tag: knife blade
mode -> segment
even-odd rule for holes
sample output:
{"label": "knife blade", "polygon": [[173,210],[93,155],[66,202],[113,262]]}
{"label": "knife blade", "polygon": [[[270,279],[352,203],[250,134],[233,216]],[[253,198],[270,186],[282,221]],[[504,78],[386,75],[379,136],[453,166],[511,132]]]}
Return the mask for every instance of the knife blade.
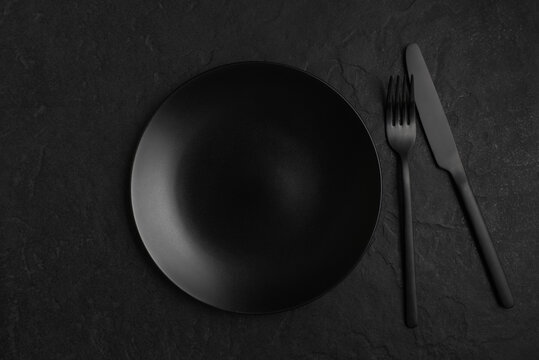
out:
{"label": "knife blade", "polygon": [[514,302],[505,274],[502,268],[488,231],[470,186],[455,143],[448,121],[431,77],[418,45],[412,43],[406,47],[406,63],[408,75],[414,77],[416,107],[431,150],[439,167],[449,172],[462,199],[464,207],[470,219],[484,262],[501,305],[507,308],[513,307]]}

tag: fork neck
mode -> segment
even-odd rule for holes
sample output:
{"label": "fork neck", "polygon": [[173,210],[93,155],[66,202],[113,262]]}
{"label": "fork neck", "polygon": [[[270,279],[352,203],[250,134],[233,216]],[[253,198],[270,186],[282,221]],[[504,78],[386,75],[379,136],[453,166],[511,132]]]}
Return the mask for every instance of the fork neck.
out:
{"label": "fork neck", "polygon": [[399,157],[401,161],[402,162],[408,164],[409,156],[408,152],[403,152],[405,153],[399,153]]}

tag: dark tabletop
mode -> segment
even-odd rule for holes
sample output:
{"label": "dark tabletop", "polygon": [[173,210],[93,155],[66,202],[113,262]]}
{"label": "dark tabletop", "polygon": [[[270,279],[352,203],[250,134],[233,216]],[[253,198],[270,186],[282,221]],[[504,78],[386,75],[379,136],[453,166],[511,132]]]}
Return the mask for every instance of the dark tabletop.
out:
{"label": "dark tabletop", "polygon": [[[222,1],[48,1],[0,0],[0,299],[1,313],[0,352],[3,359],[268,359],[531,359],[539,350],[538,138],[539,134],[539,15],[537,1]],[[143,128],[164,98],[183,81],[214,66],[242,60],[270,60],[302,68],[332,84],[359,111],[374,139],[382,164],[384,193],[381,216],[372,247],[354,271],[334,290],[307,306],[274,315],[248,316],[223,312],[195,301],[173,285],[156,267],[144,249],[131,216],[128,189],[132,157]],[[420,325],[412,331],[404,326],[403,313],[396,159],[386,142],[382,116],[383,87],[390,75],[404,72],[403,49],[410,41],[420,44],[445,108],[459,151],[514,294],[515,308],[506,311],[497,304],[449,176],[436,167],[423,133],[419,132],[411,163]]]}

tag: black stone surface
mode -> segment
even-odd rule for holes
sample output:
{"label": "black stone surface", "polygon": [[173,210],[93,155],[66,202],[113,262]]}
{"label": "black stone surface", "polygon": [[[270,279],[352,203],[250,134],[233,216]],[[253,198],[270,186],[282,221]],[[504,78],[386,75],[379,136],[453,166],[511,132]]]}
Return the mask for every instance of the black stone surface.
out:
{"label": "black stone surface", "polygon": [[[539,350],[538,138],[539,134],[539,14],[537,1],[220,1],[28,1],[4,0],[0,2],[0,354],[2,359],[511,359],[535,359]],[[131,216],[128,195],[130,164],[139,136],[154,110],[175,87],[199,72],[238,60],[269,60],[301,67],[329,82],[357,108],[374,138],[382,161],[384,187],[383,210],[373,246],[353,273],[333,291],[305,307],[271,316],[244,316],[222,312],[195,301],[174,286],[156,268],[142,246]],[[404,326],[403,317],[395,158],[385,141],[382,114],[382,90],[389,75],[403,72],[403,48],[410,42],[420,43],[449,119],[464,164],[512,288],[516,304],[510,311],[497,305],[448,175],[437,169],[421,132],[411,162],[420,325],[412,331]]]}

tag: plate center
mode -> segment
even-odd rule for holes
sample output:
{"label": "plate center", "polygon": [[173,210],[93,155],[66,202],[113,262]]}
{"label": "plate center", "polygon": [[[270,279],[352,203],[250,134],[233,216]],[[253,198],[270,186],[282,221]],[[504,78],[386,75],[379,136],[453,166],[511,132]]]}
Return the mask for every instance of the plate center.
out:
{"label": "plate center", "polygon": [[256,252],[262,256],[282,246],[300,248],[305,245],[297,242],[307,230],[320,205],[322,182],[320,165],[315,154],[301,139],[291,135],[274,123],[260,120],[238,121],[206,131],[202,131],[189,145],[181,160],[178,179],[182,179],[178,185],[178,201],[190,229],[208,244],[231,253],[251,256]]}

